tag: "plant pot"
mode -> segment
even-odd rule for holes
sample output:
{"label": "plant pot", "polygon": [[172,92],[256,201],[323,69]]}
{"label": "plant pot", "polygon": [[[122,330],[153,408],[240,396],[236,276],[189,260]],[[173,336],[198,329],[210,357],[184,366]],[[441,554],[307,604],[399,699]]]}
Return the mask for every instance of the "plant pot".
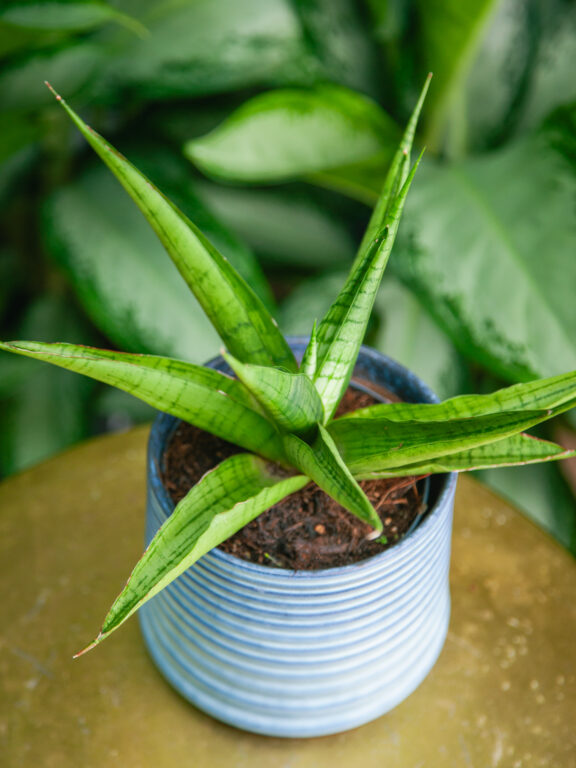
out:
{"label": "plant pot", "polygon": [[[140,618],[146,644],[160,671],[178,691],[200,709],[231,725],[261,734],[285,737],[309,737],[337,733],[363,724],[391,710],[417,688],[433,666],[445,641],[450,609],[448,578],[453,504],[456,475],[438,475],[431,481],[429,508],[418,527],[390,549],[367,560],[344,567],[296,572],[248,563],[215,548],[141,609]],[[417,377],[395,362],[366,347],[361,349],[354,377],[389,388],[407,402],[434,402],[438,399]],[[174,418],[161,413],[153,424],[149,443],[147,537],[148,543],[174,507],[159,475],[165,447],[178,423]],[[296,354],[302,354],[306,340],[290,340]],[[220,357],[208,364],[227,371]]]}

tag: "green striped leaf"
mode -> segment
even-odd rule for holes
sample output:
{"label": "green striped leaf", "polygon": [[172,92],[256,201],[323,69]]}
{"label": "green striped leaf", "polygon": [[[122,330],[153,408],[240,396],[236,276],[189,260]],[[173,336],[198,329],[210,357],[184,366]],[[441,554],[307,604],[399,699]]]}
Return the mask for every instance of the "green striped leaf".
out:
{"label": "green striped leaf", "polygon": [[114,386],[136,396],[154,407],[191,423],[222,438],[274,460],[283,460],[282,444],[274,426],[251,407],[251,400],[240,383],[217,371],[170,358],[115,352],[69,344],[54,344],[18,341],[0,344],[0,349],[48,362]]}
{"label": "green striped leaf", "polygon": [[409,174],[410,160],[410,154],[412,150],[416,129],[422,108],[427,95],[432,75],[429,74],[422,89],[420,96],[407,125],[399,146],[394,156],[389,170],[386,176],[383,186],[360,245],[356,259],[355,264],[360,263],[363,255],[368,251],[372,242],[378,235],[386,224],[386,220],[392,205]]}
{"label": "green striped leaf", "polygon": [[331,435],[323,426],[319,424],[317,436],[312,446],[292,434],[284,436],[284,443],[286,452],[291,463],[313,480],[320,488],[345,508],[378,531],[382,531],[382,523],[367,497],[354,478],[340,455]]}
{"label": "green striped leaf", "polygon": [[159,530],[133,571],[125,587],[112,606],[95,641],[77,656],[90,649],[105,639],[139,608],[197,561],[203,555],[228,538],[264,511],[292,493],[303,488],[310,480],[302,475],[288,476],[273,465],[251,454],[237,454],[227,459],[205,475],[190,491]]}
{"label": "green striped leaf", "polygon": [[394,242],[406,196],[418,164],[410,171],[410,156],[418,120],[430,83],[430,75],[426,81],[393,159],[349,275],[348,281],[320,325],[318,331],[317,387],[324,403],[327,418],[331,417],[349,381],[374,303],[378,288]]}
{"label": "green striped leaf", "polygon": [[538,411],[510,412],[439,422],[410,421],[396,422],[382,418],[350,419],[340,418],[329,425],[329,430],[345,462],[354,475],[363,476],[367,473],[418,463],[481,446],[516,434],[549,418],[550,413],[547,409]]}
{"label": "green striped leaf", "polygon": [[526,434],[520,434],[468,450],[425,461],[381,471],[362,473],[356,479],[375,479],[402,476],[466,471],[500,467],[532,464],[566,459],[576,455],[576,451],[570,451],[552,442],[542,440]]}
{"label": "green striped leaf", "polygon": [[232,356],[224,353],[224,357],[240,380],[256,398],[270,416],[281,429],[296,433],[306,432],[323,418],[323,407],[319,396],[311,380],[302,373],[291,373],[275,368],[251,365],[241,363]]}
{"label": "green striped leaf", "polygon": [[318,350],[317,327],[317,321],[314,320],[309,342],[305,350],[300,366],[300,371],[311,379],[314,377],[317,366]]}
{"label": "green striped leaf", "polygon": [[332,417],[343,394],[348,386],[385,268],[393,245],[404,203],[418,165],[417,161],[387,214],[385,227],[380,236],[374,240],[369,250],[352,270],[342,290],[318,328],[318,360],[314,383],[323,401],[326,422]]}
{"label": "green striped leaf", "polygon": [[513,385],[487,395],[467,395],[455,397],[438,404],[387,403],[371,406],[346,414],[342,419],[384,418],[394,422],[415,421],[448,421],[455,418],[468,418],[500,413],[504,411],[549,410],[551,416],[567,411],[576,405],[576,371],[552,377]]}
{"label": "green striped leaf", "polygon": [[297,367],[293,354],[274,321],[257,295],[193,223],[185,216],[142,174],[106,141],[86,125],[61,97],[54,92],[56,97],[91,146],[113,173],[143,213],[229,350],[241,361],[258,364],[279,365],[295,371]]}

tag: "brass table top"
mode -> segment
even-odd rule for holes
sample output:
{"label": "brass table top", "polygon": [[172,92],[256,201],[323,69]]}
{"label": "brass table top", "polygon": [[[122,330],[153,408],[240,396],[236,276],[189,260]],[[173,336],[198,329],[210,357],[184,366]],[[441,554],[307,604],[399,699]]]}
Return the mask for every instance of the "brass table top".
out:
{"label": "brass table top", "polygon": [[71,655],[91,640],[140,552],[144,524],[146,428],[125,434],[93,440],[0,485],[0,767],[5,768],[212,768],[354,768],[540,768],[572,768],[576,763],[576,563],[561,548],[499,498],[466,476],[459,480],[451,574],[453,607],[451,627],[441,658],[423,685],[397,709],[370,724],[341,735],[308,740],[281,740],[246,734],[210,719],[183,700],[166,684],[148,658],[134,619],[96,650],[74,662]]}

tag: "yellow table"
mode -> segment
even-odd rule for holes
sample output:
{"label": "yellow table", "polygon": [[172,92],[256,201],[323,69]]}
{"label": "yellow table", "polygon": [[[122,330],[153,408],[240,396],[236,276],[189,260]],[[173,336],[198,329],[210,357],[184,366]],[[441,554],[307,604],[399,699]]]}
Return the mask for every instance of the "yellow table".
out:
{"label": "yellow table", "polygon": [[4,768],[247,768],[355,768],[523,768],[576,766],[576,564],[561,548],[496,496],[467,477],[461,478],[457,501],[452,570],[453,617],[445,649],[430,676],[411,697],[391,713],[366,726],[338,736],[289,741],[246,734],[212,720],[184,701],[165,683],[148,658],[134,619],[94,652],[74,662],[71,656],[94,636],[105,613],[140,552],[144,521],[146,428],[123,435],[96,439],[0,485],[0,765]]}

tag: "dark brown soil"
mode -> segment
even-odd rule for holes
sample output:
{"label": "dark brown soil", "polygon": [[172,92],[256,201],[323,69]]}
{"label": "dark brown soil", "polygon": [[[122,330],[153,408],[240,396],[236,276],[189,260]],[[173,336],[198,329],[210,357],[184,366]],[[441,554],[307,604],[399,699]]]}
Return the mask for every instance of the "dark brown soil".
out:
{"label": "dark brown soil", "polygon": [[[383,522],[387,544],[366,539],[372,529],[342,507],[312,483],[268,510],[220,545],[221,549],[238,557],[256,563],[296,570],[312,570],[341,566],[365,559],[385,550],[397,542],[410,527],[417,515],[425,513],[417,477],[360,482]],[[226,458],[243,450],[238,447],[188,424],[182,422],[175,432],[167,448],[163,470],[163,480],[174,502],[180,501],[194,484],[209,470]],[[375,403],[370,395],[350,389],[342,400],[337,415]]]}

